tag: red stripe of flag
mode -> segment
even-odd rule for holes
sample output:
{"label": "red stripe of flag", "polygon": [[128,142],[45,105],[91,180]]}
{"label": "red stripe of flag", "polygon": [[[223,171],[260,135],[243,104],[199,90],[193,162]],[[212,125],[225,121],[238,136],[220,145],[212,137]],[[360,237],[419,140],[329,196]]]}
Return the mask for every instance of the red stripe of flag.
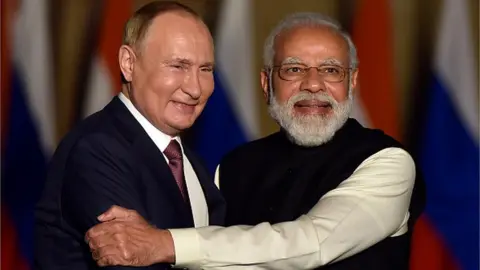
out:
{"label": "red stripe of flag", "polygon": [[117,0],[105,0],[105,12],[104,14],[100,32],[99,51],[100,55],[107,67],[110,77],[113,83],[112,87],[116,94],[120,89],[121,85],[119,64],[118,57],[118,51],[122,43],[123,29],[126,22],[131,15],[133,7],[133,0],[125,0],[121,1]]}
{"label": "red stripe of flag", "polygon": [[410,266],[410,270],[454,270],[461,269],[455,264],[451,253],[447,250],[445,245],[436,231],[426,216],[422,216],[417,223],[413,233],[412,248]]}
{"label": "red stripe of flag", "polygon": [[17,235],[16,231],[8,215],[7,209],[2,206],[1,213],[1,259],[0,268],[3,270],[27,270],[29,269],[28,265],[22,256],[19,247]]}

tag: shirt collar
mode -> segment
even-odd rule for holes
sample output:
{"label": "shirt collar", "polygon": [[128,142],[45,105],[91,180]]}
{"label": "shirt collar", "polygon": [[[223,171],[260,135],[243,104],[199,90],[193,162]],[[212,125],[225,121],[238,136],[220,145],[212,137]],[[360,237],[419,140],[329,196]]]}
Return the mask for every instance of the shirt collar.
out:
{"label": "shirt collar", "polygon": [[162,152],[166,149],[172,139],[174,139],[178,141],[181,147],[183,153],[183,147],[179,136],[172,137],[164,133],[153,125],[148,119],[139,112],[129,98],[126,97],[123,93],[119,93],[118,96],[119,98],[124,104],[137,121],[138,121],[148,135]]}

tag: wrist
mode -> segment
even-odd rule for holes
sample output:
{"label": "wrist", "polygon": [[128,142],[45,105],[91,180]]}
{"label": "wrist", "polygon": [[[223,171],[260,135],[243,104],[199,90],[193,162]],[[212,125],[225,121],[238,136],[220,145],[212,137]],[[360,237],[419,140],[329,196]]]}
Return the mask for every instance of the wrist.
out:
{"label": "wrist", "polygon": [[175,251],[173,239],[169,231],[161,229],[156,229],[156,234],[155,241],[154,259],[155,263],[171,263],[171,264],[175,263]]}

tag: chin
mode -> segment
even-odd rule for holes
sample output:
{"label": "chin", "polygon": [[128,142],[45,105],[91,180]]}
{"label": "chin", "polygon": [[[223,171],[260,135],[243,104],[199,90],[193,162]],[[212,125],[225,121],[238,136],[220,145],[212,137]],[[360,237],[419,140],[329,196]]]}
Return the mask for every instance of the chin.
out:
{"label": "chin", "polygon": [[194,121],[175,121],[170,124],[170,126],[180,131],[183,131],[188,129],[192,127],[194,123]]}

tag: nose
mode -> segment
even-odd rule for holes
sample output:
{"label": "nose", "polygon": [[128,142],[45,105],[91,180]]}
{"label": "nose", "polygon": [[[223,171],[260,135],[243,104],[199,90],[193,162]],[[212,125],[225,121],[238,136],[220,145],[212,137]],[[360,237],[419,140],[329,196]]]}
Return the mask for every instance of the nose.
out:
{"label": "nose", "polygon": [[201,86],[198,72],[192,70],[185,78],[184,82],[181,89],[193,99],[196,100],[200,98],[201,94]]}
{"label": "nose", "polygon": [[315,93],[321,91],[326,91],[326,88],[324,80],[316,68],[311,68],[307,73],[303,79],[302,82],[301,86],[301,90],[309,91],[310,92]]}

